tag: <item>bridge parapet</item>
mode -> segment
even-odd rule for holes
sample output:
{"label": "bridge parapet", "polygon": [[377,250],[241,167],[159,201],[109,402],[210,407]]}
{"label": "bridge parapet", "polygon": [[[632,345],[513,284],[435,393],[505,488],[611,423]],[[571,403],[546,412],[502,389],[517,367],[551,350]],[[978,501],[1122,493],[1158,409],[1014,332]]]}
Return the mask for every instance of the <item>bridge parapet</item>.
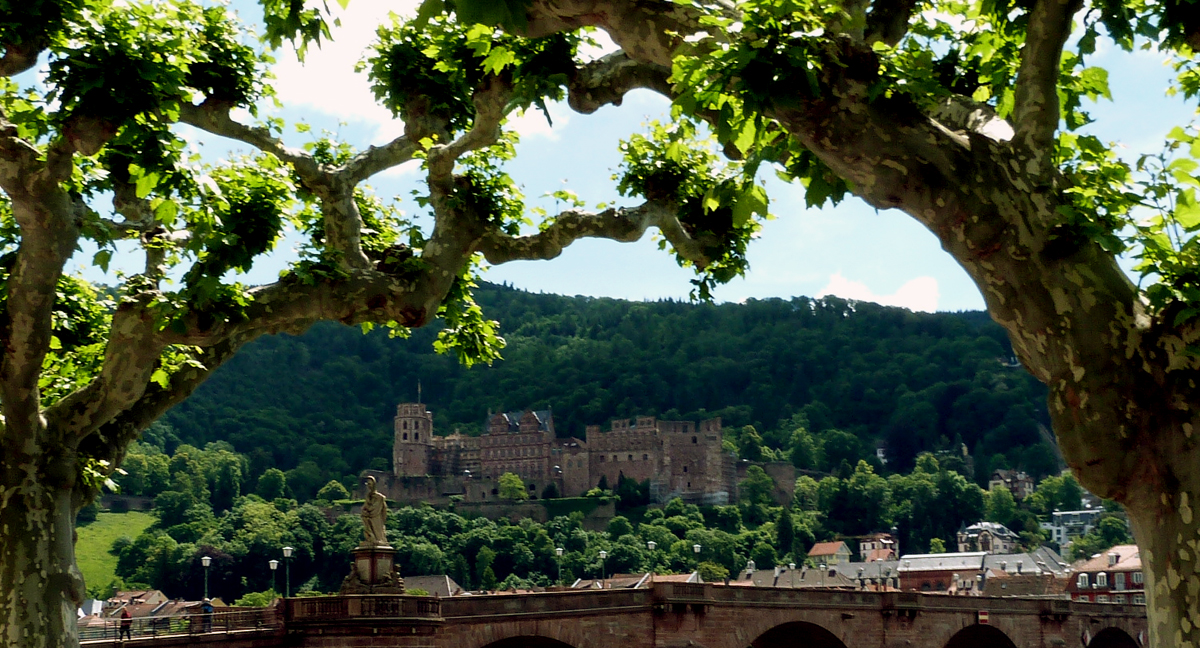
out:
{"label": "bridge parapet", "polygon": [[446,619],[468,619],[472,617],[496,617],[565,614],[585,614],[589,612],[599,612],[610,613],[614,611],[640,609],[647,607],[651,601],[651,594],[645,590],[589,590],[536,593],[516,595],[486,595],[441,599],[442,616]]}
{"label": "bridge parapet", "polygon": [[441,603],[439,599],[419,596],[391,595],[346,595],[285,599],[285,618],[288,623],[310,623],[339,622],[352,619],[405,619],[435,621],[441,621]]}

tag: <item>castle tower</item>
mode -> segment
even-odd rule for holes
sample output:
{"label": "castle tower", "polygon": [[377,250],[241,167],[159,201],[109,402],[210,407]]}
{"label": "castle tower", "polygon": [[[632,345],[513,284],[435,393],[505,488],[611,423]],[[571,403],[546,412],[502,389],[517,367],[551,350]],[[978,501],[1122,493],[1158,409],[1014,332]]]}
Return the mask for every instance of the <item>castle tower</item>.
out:
{"label": "castle tower", "polygon": [[397,406],[397,414],[394,420],[394,447],[393,460],[394,474],[399,477],[422,476],[429,474],[433,434],[432,415],[422,403],[402,403]]}

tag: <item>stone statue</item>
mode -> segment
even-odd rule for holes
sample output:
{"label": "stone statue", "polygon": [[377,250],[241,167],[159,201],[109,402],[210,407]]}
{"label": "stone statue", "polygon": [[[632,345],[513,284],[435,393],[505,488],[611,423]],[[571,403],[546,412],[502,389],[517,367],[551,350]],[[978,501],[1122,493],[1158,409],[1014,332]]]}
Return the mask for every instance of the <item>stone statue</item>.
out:
{"label": "stone statue", "polygon": [[387,506],[385,496],[377,491],[376,480],[373,476],[367,476],[364,480],[367,492],[361,512],[361,516],[364,526],[364,540],[360,547],[389,546],[386,538],[385,525],[387,514]]}

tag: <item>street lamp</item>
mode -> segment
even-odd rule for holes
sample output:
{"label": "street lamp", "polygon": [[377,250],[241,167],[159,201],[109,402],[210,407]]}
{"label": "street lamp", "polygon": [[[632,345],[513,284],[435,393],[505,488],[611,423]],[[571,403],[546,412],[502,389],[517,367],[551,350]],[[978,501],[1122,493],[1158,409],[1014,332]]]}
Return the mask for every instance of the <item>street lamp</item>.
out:
{"label": "street lamp", "polygon": [[655,549],[658,543],[652,540],[647,542],[647,546],[651,554],[651,570],[653,571],[656,566],[656,560],[654,554]]}
{"label": "street lamp", "polygon": [[699,559],[699,555],[701,551],[702,547],[700,544],[694,544],[693,547],[694,554],[696,555],[697,565],[698,567]]}
{"label": "street lamp", "polygon": [[206,555],[201,558],[201,561],[204,568],[204,599],[208,599],[209,596],[208,591],[208,572],[212,560],[211,557]]}
{"label": "street lamp", "polygon": [[562,547],[558,547],[554,550],[557,556],[558,570],[558,577],[557,582],[562,585],[561,568],[561,560],[564,550]]}
{"label": "street lamp", "polygon": [[280,561],[272,559],[268,563],[271,571],[272,577],[272,592],[275,593],[276,591],[276,571]]}
{"label": "street lamp", "polygon": [[794,572],[797,565],[793,562],[788,563],[789,575],[789,582],[792,588],[794,588]]}
{"label": "street lamp", "polygon": [[294,550],[292,546],[286,546],[282,548],[285,560],[285,598],[290,598],[290,559]]}
{"label": "street lamp", "polygon": [[606,576],[605,563],[607,555],[607,551],[603,550],[598,552],[602,562],[602,580],[601,585],[603,590],[605,584]]}

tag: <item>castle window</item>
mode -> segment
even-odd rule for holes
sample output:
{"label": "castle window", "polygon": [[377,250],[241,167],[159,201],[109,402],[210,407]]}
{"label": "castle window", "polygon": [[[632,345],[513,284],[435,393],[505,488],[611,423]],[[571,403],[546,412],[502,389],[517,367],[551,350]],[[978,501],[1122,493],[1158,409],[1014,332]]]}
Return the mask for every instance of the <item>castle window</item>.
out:
{"label": "castle window", "polygon": [[692,439],[692,443],[694,444],[698,444],[698,438],[695,436],[693,436]]}
{"label": "castle window", "polygon": [[403,421],[402,424],[402,429],[407,430],[408,428],[408,423],[407,421]]}
{"label": "castle window", "polygon": [[404,440],[408,440],[408,435],[407,433],[403,433],[402,435],[402,439]]}
{"label": "castle window", "polygon": [[631,454],[628,455],[628,460],[631,461],[633,461],[633,455]]}
{"label": "castle window", "polygon": [[419,440],[419,433],[415,433],[414,436],[414,440],[420,441]]}
{"label": "castle window", "polygon": [[643,461],[648,460],[648,454],[643,454]]}

